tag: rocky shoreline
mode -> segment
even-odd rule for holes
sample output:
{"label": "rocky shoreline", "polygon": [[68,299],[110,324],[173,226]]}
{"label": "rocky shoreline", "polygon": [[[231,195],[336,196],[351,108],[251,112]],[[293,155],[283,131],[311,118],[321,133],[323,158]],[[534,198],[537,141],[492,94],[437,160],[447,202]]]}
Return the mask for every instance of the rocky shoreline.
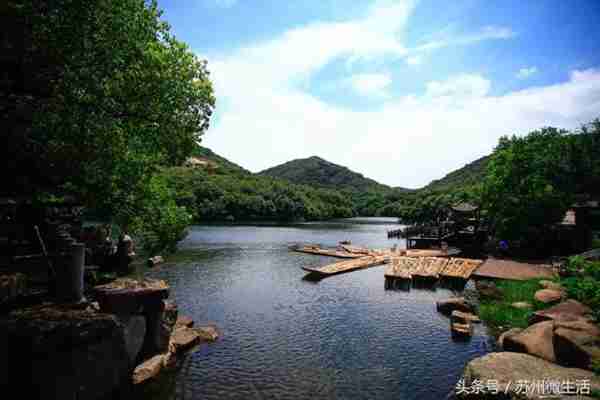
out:
{"label": "rocky shoreline", "polygon": [[[493,352],[473,360],[466,365],[462,377],[455,387],[455,396],[460,399],[521,399],[572,398],[585,399],[592,395],[596,396],[600,390],[600,377],[592,371],[600,361],[600,329],[592,317],[590,308],[572,299],[566,299],[564,290],[557,283],[543,280],[539,282],[541,287],[535,294],[536,301],[554,305],[542,310],[534,312],[529,316],[529,325],[526,329],[513,328],[500,334],[497,341],[498,348],[503,351]],[[456,314],[466,314],[468,318],[462,318],[458,327],[459,332],[469,324],[462,326],[472,318],[468,315],[476,313],[477,306],[464,298],[454,298],[436,304],[438,311],[451,316],[451,330],[455,333]],[[500,295],[492,285],[478,285],[478,292],[487,297]],[[528,304],[512,304],[515,308],[532,306]]]}
{"label": "rocky shoreline", "polygon": [[[180,316],[175,303],[168,300],[169,288],[164,281],[119,279],[109,284],[96,287],[94,293],[97,301],[72,304],[45,303],[16,309],[0,318],[0,352],[4,355],[0,364],[0,382],[5,389],[12,387],[27,398],[71,398],[102,399],[134,385],[142,384],[157,376],[162,371],[175,367],[178,357],[198,343],[216,341],[220,334],[214,326],[195,328],[190,317]],[[16,382],[35,382],[36,384],[23,387]]]}

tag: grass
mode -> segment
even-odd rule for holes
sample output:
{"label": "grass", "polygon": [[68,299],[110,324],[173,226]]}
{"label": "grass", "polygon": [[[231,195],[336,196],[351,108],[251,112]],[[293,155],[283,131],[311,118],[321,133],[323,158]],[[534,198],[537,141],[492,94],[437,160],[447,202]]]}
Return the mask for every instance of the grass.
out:
{"label": "grass", "polygon": [[[537,302],[534,298],[535,291],[541,289],[538,279],[526,281],[499,281],[495,282],[497,287],[502,291],[503,295],[502,300],[486,299],[481,299],[479,311],[480,318],[485,321],[492,329],[505,330],[512,328],[525,328],[529,325],[528,320],[532,312],[544,308],[542,303]],[[511,306],[515,302],[528,302],[534,307],[530,309],[518,309]]]}

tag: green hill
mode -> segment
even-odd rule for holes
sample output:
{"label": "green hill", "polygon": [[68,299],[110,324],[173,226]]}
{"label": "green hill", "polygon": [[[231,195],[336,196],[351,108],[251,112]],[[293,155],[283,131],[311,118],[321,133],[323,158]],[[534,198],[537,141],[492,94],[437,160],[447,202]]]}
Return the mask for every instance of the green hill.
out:
{"label": "green hill", "polygon": [[483,179],[490,156],[484,156],[460,168],[449,173],[442,178],[437,180],[434,180],[424,187],[418,190],[429,191],[442,191],[462,188],[473,185],[480,182]]}
{"label": "green hill", "polygon": [[217,154],[208,148],[198,145],[194,150],[191,157],[199,158],[197,159],[208,161],[216,165],[220,172],[227,173],[237,173],[250,174],[250,172],[240,166]]}
{"label": "green hill", "polygon": [[293,183],[310,185],[310,186],[342,190],[349,190],[363,192],[381,191],[383,192],[392,191],[391,187],[379,183],[347,168],[330,162],[316,156],[307,158],[293,160],[279,165],[260,172],[258,174],[277,178],[284,179]]}

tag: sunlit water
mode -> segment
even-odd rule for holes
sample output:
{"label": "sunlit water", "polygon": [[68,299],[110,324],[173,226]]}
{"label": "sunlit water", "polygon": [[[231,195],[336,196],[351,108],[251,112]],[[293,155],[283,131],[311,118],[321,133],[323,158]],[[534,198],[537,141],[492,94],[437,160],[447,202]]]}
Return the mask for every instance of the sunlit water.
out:
{"label": "sunlit water", "polygon": [[306,281],[301,266],[327,264],[335,259],[290,252],[288,246],[297,243],[318,243],[334,246],[341,240],[351,240],[353,244],[379,248],[390,247],[400,241],[387,239],[385,230],[398,228],[393,219],[378,218],[278,226],[195,226],[181,245],[181,261],[151,272],[150,276],[168,280],[172,288],[171,295],[177,302],[181,313],[192,317],[198,325],[214,322],[222,332],[222,338],[214,344],[203,345],[185,359],[178,371],[143,394],[144,398],[169,399],[221,399],[228,398],[251,399],[445,399],[452,391],[466,362],[491,350],[484,326],[478,326],[472,339],[466,342],[456,342],[451,339],[448,319],[436,312],[435,301],[452,295],[447,289],[384,290],[383,266],[334,276],[317,282]]}

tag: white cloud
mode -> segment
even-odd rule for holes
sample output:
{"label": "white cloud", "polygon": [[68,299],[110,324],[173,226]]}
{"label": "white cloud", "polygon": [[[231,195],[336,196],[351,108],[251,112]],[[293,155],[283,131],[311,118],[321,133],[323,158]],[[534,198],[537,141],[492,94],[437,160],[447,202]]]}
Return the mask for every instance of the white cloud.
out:
{"label": "white cloud", "polygon": [[533,66],[532,67],[528,67],[522,68],[516,73],[517,78],[522,79],[526,79],[533,75],[537,73],[538,71],[537,67]]}
{"label": "white cloud", "polygon": [[388,73],[366,73],[364,74],[357,74],[353,75],[348,79],[348,83],[354,91],[363,96],[385,97],[388,95],[386,90],[393,81]]}
{"label": "white cloud", "polygon": [[[411,57],[416,54],[403,45],[402,32],[413,6],[412,1],[374,6],[365,17],[344,22],[320,22],[293,29],[272,40],[208,57],[217,98],[217,115],[203,142],[215,151],[253,171],[258,171],[291,159],[316,155],[348,167],[386,184],[413,187],[420,186],[491,151],[501,135],[526,132],[547,125],[573,128],[598,116],[600,108],[600,70],[573,71],[568,81],[555,85],[531,88],[498,96],[490,95],[490,81],[481,75],[465,74],[424,84],[425,94],[396,97],[388,96],[377,109],[355,110],[325,102],[306,91],[311,75],[334,60],[376,61],[384,57]],[[513,31],[500,28],[487,28],[478,33],[436,42],[445,46],[511,36]],[[356,89],[376,93],[389,87],[388,81],[383,74],[376,79],[354,78]]]}
{"label": "white cloud", "polygon": [[509,28],[496,26],[487,26],[477,32],[459,35],[447,34],[443,37],[433,41],[430,41],[413,49],[413,51],[428,51],[452,46],[463,45],[469,45],[488,40],[501,39],[508,39],[516,36],[516,33]]}
{"label": "white cloud", "polygon": [[474,97],[483,97],[489,92],[490,86],[490,81],[479,75],[473,74],[462,74],[443,81],[434,81],[426,83],[426,95],[433,98],[442,97],[449,97],[455,99],[460,99]]}

